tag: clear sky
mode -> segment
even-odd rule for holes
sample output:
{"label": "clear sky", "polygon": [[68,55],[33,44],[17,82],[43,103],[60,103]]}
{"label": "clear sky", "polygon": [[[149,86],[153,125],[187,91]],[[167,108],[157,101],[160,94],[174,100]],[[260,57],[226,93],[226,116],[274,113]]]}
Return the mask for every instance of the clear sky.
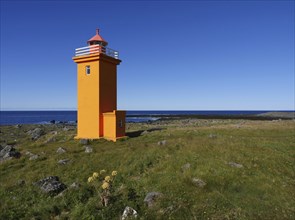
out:
{"label": "clear sky", "polygon": [[72,60],[75,48],[86,46],[86,41],[94,35],[96,27],[100,28],[100,33],[109,43],[109,47],[119,51],[122,62],[118,67],[118,108],[124,110],[294,110],[294,1],[260,1],[113,1],[27,1],[1,0],[1,110],[76,110],[76,65]]}

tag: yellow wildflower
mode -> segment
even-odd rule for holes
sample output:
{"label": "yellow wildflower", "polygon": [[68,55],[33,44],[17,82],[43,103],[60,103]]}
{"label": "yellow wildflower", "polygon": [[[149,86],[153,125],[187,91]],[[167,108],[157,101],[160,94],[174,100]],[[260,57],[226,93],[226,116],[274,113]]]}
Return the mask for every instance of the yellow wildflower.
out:
{"label": "yellow wildflower", "polygon": [[93,173],[93,178],[98,178],[99,174],[96,172]]}
{"label": "yellow wildflower", "polygon": [[115,176],[117,175],[117,171],[112,171],[112,174],[110,175]]}
{"label": "yellow wildflower", "polygon": [[111,178],[110,176],[106,176],[105,179],[106,182],[110,182]]}
{"label": "yellow wildflower", "polygon": [[104,182],[102,185],[103,190],[104,189],[108,189],[110,185],[108,182]]}
{"label": "yellow wildflower", "polygon": [[102,170],[101,169],[100,174],[102,174],[106,173],[106,170]]}
{"label": "yellow wildflower", "polygon": [[89,177],[88,179],[88,183],[92,182],[94,180],[93,177]]}

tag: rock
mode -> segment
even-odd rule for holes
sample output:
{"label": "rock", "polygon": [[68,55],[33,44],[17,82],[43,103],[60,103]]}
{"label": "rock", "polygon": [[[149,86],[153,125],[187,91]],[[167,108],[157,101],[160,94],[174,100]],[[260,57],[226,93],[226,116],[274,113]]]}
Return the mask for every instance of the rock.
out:
{"label": "rock", "polygon": [[59,147],[56,152],[60,154],[67,152],[66,151],[63,147]]}
{"label": "rock", "polygon": [[[142,132],[141,135],[145,135],[149,133],[146,129],[145,131]],[[125,210],[127,208],[126,206]]]}
{"label": "rock", "polygon": [[160,142],[159,140],[158,145],[162,146],[160,145],[166,145],[167,141],[165,140],[161,141]]}
{"label": "rock", "polygon": [[34,185],[39,186],[41,190],[45,193],[47,193],[51,195],[55,195],[63,191],[67,188],[66,185],[59,181],[59,178],[56,176],[49,176],[34,183]]}
{"label": "rock", "polygon": [[29,157],[34,155],[34,154],[28,151],[24,154],[28,156],[29,156]]}
{"label": "rock", "polygon": [[217,138],[217,135],[213,134],[209,134],[208,137],[211,138]]}
{"label": "rock", "polygon": [[184,164],[181,168],[183,172],[184,171],[190,169],[191,165],[190,163],[188,163]]}
{"label": "rock", "polygon": [[50,134],[55,135],[59,134],[58,133],[57,131],[51,131]]}
{"label": "rock", "polygon": [[152,207],[157,199],[162,196],[163,196],[163,194],[159,192],[149,192],[144,199],[144,202],[149,206],[147,207]]}
{"label": "rock", "polygon": [[18,180],[16,184],[16,185],[21,186],[25,185],[25,180]]}
{"label": "rock", "polygon": [[137,211],[132,208],[128,206],[126,206],[124,210],[122,215],[121,220],[125,220],[129,218],[130,217],[131,219],[136,218],[137,218],[138,214]]}
{"label": "rock", "polygon": [[63,131],[69,131],[74,130],[74,128],[70,127],[65,127],[64,126]]}
{"label": "rock", "polygon": [[80,188],[80,184],[74,182],[73,184],[72,184],[67,188],[61,192],[57,194],[54,198],[56,198],[63,197],[66,192],[72,189],[76,189]]}
{"label": "rock", "polygon": [[244,165],[240,164],[234,162],[230,162],[227,164],[233,167],[239,168],[243,168],[243,166]]}
{"label": "rock", "polygon": [[39,155],[33,155],[28,159],[31,160],[35,160],[39,158]]}
{"label": "rock", "polygon": [[43,135],[45,134],[44,130],[40,128],[36,128],[33,130],[31,130],[27,132],[30,136],[31,134],[31,138],[32,140],[36,140],[38,139]]}
{"label": "rock", "polygon": [[7,145],[7,146],[3,148],[0,152],[0,161],[3,161],[8,160],[14,158],[18,158],[20,157],[20,153],[18,151],[17,152],[15,148],[9,145]]}
{"label": "rock", "polygon": [[19,124],[18,124],[13,127],[17,128],[21,128],[23,126]]}
{"label": "rock", "polygon": [[89,153],[93,152],[93,148],[91,146],[87,145],[85,147],[84,145],[85,151],[85,153]]}
{"label": "rock", "polygon": [[59,164],[63,165],[67,164],[70,160],[71,159],[61,159],[63,160],[59,160],[58,163]]}
{"label": "rock", "polygon": [[57,141],[55,140],[57,139],[53,136],[51,137],[50,137],[44,142],[45,144],[49,143]]}
{"label": "rock", "polygon": [[39,155],[34,154],[28,151],[25,153],[28,157],[29,155],[29,160],[35,160],[39,158]]}
{"label": "rock", "polygon": [[73,183],[68,187],[71,189],[76,189],[80,188],[81,185],[78,183],[75,182]]}
{"label": "rock", "polygon": [[192,182],[195,186],[203,188],[206,184],[206,182],[205,182],[201,179],[197,178],[193,178],[192,181]]}
{"label": "rock", "polygon": [[55,124],[57,122],[55,120],[51,120],[50,122],[51,124]]}
{"label": "rock", "polygon": [[82,139],[78,142],[81,144],[85,145],[89,144],[89,139]]}

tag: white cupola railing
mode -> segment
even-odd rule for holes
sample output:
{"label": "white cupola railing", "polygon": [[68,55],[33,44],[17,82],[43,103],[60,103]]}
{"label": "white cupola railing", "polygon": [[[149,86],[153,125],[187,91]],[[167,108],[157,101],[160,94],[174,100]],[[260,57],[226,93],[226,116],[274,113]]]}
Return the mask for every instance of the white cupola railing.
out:
{"label": "white cupola railing", "polygon": [[101,53],[114,58],[117,59],[119,59],[119,52],[114,50],[110,48],[99,45],[90,45],[92,46],[88,46],[75,49],[75,56],[80,56],[89,55],[97,53]]}

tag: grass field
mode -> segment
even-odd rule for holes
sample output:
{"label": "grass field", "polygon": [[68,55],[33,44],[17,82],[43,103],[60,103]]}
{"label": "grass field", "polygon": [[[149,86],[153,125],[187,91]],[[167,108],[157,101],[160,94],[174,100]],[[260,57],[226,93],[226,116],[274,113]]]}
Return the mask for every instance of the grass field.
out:
{"label": "grass field", "polygon": [[[208,120],[186,119],[184,120],[171,120],[148,123],[131,123],[126,126],[129,137],[115,143],[104,140],[94,140],[89,143],[93,149],[93,153],[85,153],[84,145],[73,139],[77,129],[68,125],[24,125],[20,128],[13,126],[1,126],[1,146],[12,145],[21,153],[21,158],[0,162],[0,219],[119,219],[125,207],[130,206],[138,212],[138,219],[295,219],[295,177],[294,173],[295,143],[295,120],[260,121],[240,120]],[[87,182],[88,176],[103,169],[118,172],[112,188],[110,204],[106,207],[101,204],[100,198],[94,188]],[[68,186],[75,182],[80,184],[80,188],[67,190],[60,197],[46,195],[33,183],[47,176],[58,176],[61,181]],[[148,192],[159,192],[163,195],[157,199],[152,207],[148,207],[143,200]],[[45,134],[34,142],[26,132],[38,126],[45,130]],[[37,160],[29,160],[26,152],[40,155]],[[207,184],[201,187],[194,182],[194,178],[200,179]],[[62,165],[58,164],[59,159],[70,159],[69,163]],[[60,146],[67,150],[59,155],[56,151]],[[232,162],[243,166],[241,167],[230,166]]]}

